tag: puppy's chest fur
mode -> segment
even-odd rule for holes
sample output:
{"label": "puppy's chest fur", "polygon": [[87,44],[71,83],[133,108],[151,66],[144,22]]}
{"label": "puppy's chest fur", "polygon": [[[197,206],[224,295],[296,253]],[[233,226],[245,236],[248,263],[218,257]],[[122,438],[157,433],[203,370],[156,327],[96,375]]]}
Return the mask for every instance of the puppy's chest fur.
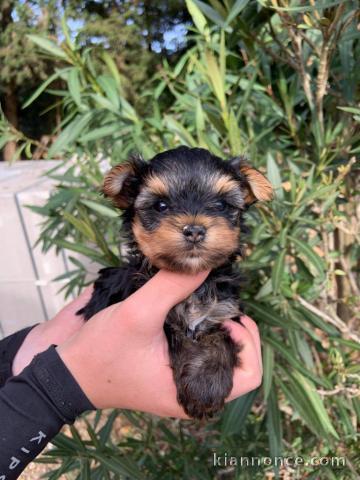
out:
{"label": "puppy's chest fur", "polygon": [[[186,299],[174,307],[168,314],[166,322],[170,324],[177,330],[187,332],[187,336],[191,337],[195,337],[195,333],[200,333],[215,324],[221,323],[226,319],[235,319],[239,317],[241,313],[239,299],[239,291],[240,279],[238,274],[234,272],[233,262],[231,258],[226,264],[212,271],[204,283],[192,294]],[[156,271],[150,271],[148,276],[153,276]]]}
{"label": "puppy's chest fur", "polygon": [[[220,267],[213,270],[202,285],[192,294],[186,299],[174,307],[168,314],[166,322],[170,324],[177,329],[188,332],[188,336],[193,336],[197,333],[209,328],[209,326],[221,323],[226,319],[236,319],[241,315],[239,296],[240,277],[234,270],[233,262],[236,258],[231,258],[227,263]],[[146,263],[143,259],[142,267],[140,269],[143,273],[142,277],[147,280],[157,272],[157,269],[147,268]]]}
{"label": "puppy's chest fur", "polygon": [[213,290],[212,294],[197,291],[181,303],[175,306],[169,314],[167,321],[171,323],[175,322],[186,327],[190,334],[195,333],[195,331],[201,331],[203,322],[206,321],[207,327],[211,324],[221,323],[225,319],[229,319],[239,317],[240,313],[239,302],[234,298],[221,299],[218,295],[222,292],[215,292],[213,288],[208,290]]}
{"label": "puppy's chest fur", "polygon": [[[207,328],[212,324],[220,323],[227,319],[237,318],[240,314],[240,307],[238,298],[240,280],[238,274],[234,272],[231,261],[226,264],[212,271],[204,283],[192,294],[188,298],[171,309],[167,317],[166,322],[171,324],[177,331],[186,331],[190,336]],[[123,265],[117,268],[106,268],[100,271],[100,275],[95,284],[97,295],[92,297],[90,301],[81,312],[87,320],[99,311],[107,306],[124,300],[148,281],[158,270],[150,266],[145,257],[138,253],[136,255],[130,254],[126,255]]]}

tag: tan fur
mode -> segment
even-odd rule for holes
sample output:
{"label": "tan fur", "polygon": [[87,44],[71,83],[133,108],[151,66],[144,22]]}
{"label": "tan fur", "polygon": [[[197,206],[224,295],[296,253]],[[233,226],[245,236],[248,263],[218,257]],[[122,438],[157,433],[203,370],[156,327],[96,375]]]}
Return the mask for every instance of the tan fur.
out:
{"label": "tan fur", "polygon": [[149,188],[153,193],[160,196],[164,196],[168,195],[169,191],[168,187],[164,180],[160,177],[151,175],[153,176],[148,177],[146,181],[145,186]]}
{"label": "tan fur", "polygon": [[103,193],[112,199],[114,204],[118,207],[123,209],[128,207],[129,205],[128,199],[124,195],[120,194],[124,184],[125,179],[133,172],[133,168],[131,164],[127,163],[123,163],[115,166],[107,173],[104,179],[103,186]]}
{"label": "tan fur", "polygon": [[214,185],[214,189],[215,193],[221,194],[223,193],[227,193],[233,190],[239,190],[239,185],[237,181],[226,175],[222,175],[215,181]]}
{"label": "tan fur", "polygon": [[[192,216],[182,214],[163,219],[160,225],[153,231],[149,232],[143,227],[139,219],[136,215],[133,224],[133,232],[140,249],[155,267],[194,273],[209,268],[214,268],[223,263],[226,259],[237,247],[239,233],[238,228],[231,228],[224,218],[218,217],[210,217],[203,215]],[[199,245],[190,250],[189,245],[183,235],[183,227],[189,224],[195,224],[202,225],[207,229],[204,241]]]}
{"label": "tan fur", "polygon": [[244,164],[240,166],[241,173],[245,176],[249,184],[250,188],[245,197],[245,203],[251,203],[257,200],[262,201],[270,201],[273,197],[273,189],[271,184],[266,178],[266,177],[257,170],[248,165]]}

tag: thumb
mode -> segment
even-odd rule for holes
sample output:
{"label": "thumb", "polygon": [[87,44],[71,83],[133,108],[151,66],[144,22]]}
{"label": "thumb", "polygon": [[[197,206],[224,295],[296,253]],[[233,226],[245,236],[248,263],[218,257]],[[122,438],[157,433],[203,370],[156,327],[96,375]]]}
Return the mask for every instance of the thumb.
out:
{"label": "thumb", "polygon": [[[76,315],[76,312],[86,305],[87,303],[90,299],[92,295],[94,289],[94,285],[92,284],[84,289],[79,296],[66,305],[59,313],[63,312],[67,314],[68,315],[73,314],[71,315]],[[81,318],[83,317],[78,317]]]}
{"label": "thumb", "polygon": [[134,313],[134,317],[143,323],[143,326],[149,326],[162,327],[167,312],[174,306],[186,298],[202,284],[210,272],[206,271],[192,275],[188,274],[171,272],[166,270],[161,270],[143,286],[121,304],[121,308],[125,308],[128,314]]}

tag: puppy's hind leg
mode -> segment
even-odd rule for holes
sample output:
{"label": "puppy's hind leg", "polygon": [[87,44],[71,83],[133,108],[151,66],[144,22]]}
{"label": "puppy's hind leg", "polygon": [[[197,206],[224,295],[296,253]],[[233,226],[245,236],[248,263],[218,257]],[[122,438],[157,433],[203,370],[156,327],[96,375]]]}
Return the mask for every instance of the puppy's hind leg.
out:
{"label": "puppy's hind leg", "polygon": [[171,343],[177,348],[172,348],[170,343],[170,354],[175,382],[177,387],[177,398],[187,414],[191,417],[200,419],[210,417],[224,406],[224,401],[231,391],[233,384],[233,370],[239,363],[238,357],[241,347],[233,341],[227,329],[222,324],[212,325],[208,329],[197,333],[194,338],[190,338],[181,333],[176,332],[177,339]]}

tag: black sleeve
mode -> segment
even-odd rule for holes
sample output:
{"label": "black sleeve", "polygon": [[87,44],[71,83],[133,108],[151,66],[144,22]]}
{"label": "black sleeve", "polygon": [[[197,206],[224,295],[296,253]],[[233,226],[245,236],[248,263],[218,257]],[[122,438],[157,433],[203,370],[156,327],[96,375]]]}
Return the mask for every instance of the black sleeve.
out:
{"label": "black sleeve", "polygon": [[25,339],[28,334],[37,324],[32,326],[25,328],[7,337],[0,341],[0,388],[4,385],[7,380],[12,376],[12,366],[15,356]]}
{"label": "black sleeve", "polygon": [[47,350],[35,356],[30,365],[24,369],[22,373],[9,379],[0,391],[0,480],[12,480],[17,478],[23,470],[43,449],[46,445],[59,431],[64,424],[72,424],[77,416],[87,410],[95,409],[61,359],[54,345]]}

